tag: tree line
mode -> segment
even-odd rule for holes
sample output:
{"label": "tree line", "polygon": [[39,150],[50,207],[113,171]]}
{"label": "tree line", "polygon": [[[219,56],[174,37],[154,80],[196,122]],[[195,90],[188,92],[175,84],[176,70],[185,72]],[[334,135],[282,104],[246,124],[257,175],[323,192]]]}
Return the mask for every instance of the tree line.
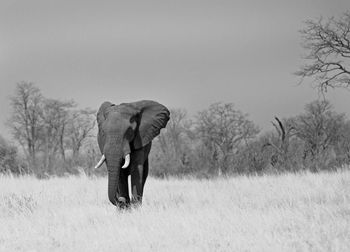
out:
{"label": "tree line", "polygon": [[350,165],[350,121],[344,114],[335,112],[329,101],[325,100],[316,100],[306,105],[304,110],[301,114],[288,118],[272,117],[271,129],[263,132],[239,110],[231,103],[213,103],[209,108],[199,112],[195,118],[189,119],[185,110],[171,109],[171,119],[167,127],[153,145],[154,153],[151,157],[154,175],[163,177],[170,175],[193,175],[201,177],[208,177],[220,175],[245,174],[256,174],[290,172],[305,170],[316,172],[323,170],[331,170]]}
{"label": "tree line", "polygon": [[[22,82],[17,84],[14,95],[10,98],[11,112],[7,125],[11,132],[13,138],[22,153],[18,155],[18,149],[10,145],[2,138],[0,159],[1,163],[1,170],[4,172],[9,171],[20,174],[27,173],[31,173],[41,176],[56,174],[73,173],[77,172],[76,168],[90,164],[93,160],[80,156],[95,150],[95,146],[88,140],[95,135],[95,111],[90,109],[78,109],[77,104],[73,101],[64,101],[44,97],[39,89],[32,83],[26,82]],[[10,155],[12,162],[6,161]]]}
{"label": "tree line", "polygon": [[[310,170],[314,172],[350,165],[350,122],[346,116],[335,111],[328,100],[316,100],[306,105],[304,111],[298,115],[288,118],[272,117],[271,131],[263,132],[241,111],[231,103],[214,103],[190,119],[185,109],[172,109],[170,122],[154,142],[150,158],[152,167],[150,171],[154,176],[191,175],[207,177],[225,174],[242,174]],[[17,146],[10,143],[0,136],[0,172],[9,172],[17,174],[33,173],[39,176],[58,174],[76,173],[83,170],[88,174],[100,155],[95,139],[96,135],[95,111],[90,109],[79,109],[74,101],[63,101],[45,98],[33,83],[22,82],[17,85],[15,92],[11,99],[12,110],[8,125]],[[330,88],[350,88],[350,10],[337,18],[322,18],[306,21],[301,33],[303,47],[306,51],[305,63],[295,74],[301,77],[301,82],[311,78],[322,93],[326,92]]]}
{"label": "tree line", "polygon": [[[235,107],[233,103],[214,103],[191,118],[185,109],[171,109],[171,118],[167,126],[154,141],[150,157],[151,165],[150,173],[158,177],[191,175],[201,177],[207,177],[237,174],[260,174],[264,173],[306,170],[316,172],[322,170],[331,170],[350,164],[350,121],[345,115],[335,111],[328,100],[316,100],[306,105],[303,113],[289,118],[272,117],[271,130],[262,132],[247,115]],[[17,145],[12,145],[0,136],[0,171],[4,173],[25,174],[34,174],[40,177],[55,175],[76,174],[83,171],[87,174],[97,174],[92,168],[100,156],[96,140],[96,111],[89,109],[79,109],[74,101],[64,101],[46,98],[34,84],[26,82],[17,83],[14,94],[10,99],[12,111],[7,124]]]}

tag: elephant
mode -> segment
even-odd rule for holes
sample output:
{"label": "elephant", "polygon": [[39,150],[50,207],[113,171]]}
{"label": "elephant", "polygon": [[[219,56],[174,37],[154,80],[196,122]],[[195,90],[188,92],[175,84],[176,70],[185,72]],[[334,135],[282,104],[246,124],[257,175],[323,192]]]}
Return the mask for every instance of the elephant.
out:
{"label": "elephant", "polygon": [[[108,199],[114,205],[121,208],[127,208],[133,205],[142,205],[143,190],[148,174],[149,167],[148,156],[150,152],[153,139],[160,134],[160,130],[166,126],[170,118],[170,112],[165,106],[157,102],[149,100],[136,101],[138,102],[124,103],[117,105],[107,101],[102,103],[97,113],[98,133],[97,140],[102,156],[95,169],[99,168],[105,161],[108,173]],[[131,201],[129,196],[128,179],[129,174],[131,177]]]}

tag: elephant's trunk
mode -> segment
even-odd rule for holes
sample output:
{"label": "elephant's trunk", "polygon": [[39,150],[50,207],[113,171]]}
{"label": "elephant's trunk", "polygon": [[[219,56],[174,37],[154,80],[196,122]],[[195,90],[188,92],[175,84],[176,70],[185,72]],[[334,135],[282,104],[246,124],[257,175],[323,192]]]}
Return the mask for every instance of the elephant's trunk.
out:
{"label": "elephant's trunk", "polygon": [[117,191],[119,182],[119,178],[121,165],[121,158],[118,157],[115,153],[111,154],[105,153],[107,165],[108,175],[108,197],[110,201],[113,205],[117,205]]}
{"label": "elephant's trunk", "polygon": [[[108,197],[110,201],[113,205],[118,205],[118,199],[117,201],[118,196],[117,194],[119,182],[120,172],[123,164],[123,168],[126,168],[130,163],[130,155],[128,155],[130,152],[130,148],[128,142],[126,147],[121,144],[115,144],[115,142],[112,142],[113,138],[111,138],[111,141],[106,144],[103,152],[105,156],[107,165],[108,175]],[[122,143],[122,141],[116,140],[117,143]],[[125,159],[124,156],[128,156]]]}
{"label": "elephant's trunk", "polygon": [[117,205],[117,191],[119,179],[119,169],[115,169],[112,171],[108,171],[108,197],[110,201],[113,205]]}

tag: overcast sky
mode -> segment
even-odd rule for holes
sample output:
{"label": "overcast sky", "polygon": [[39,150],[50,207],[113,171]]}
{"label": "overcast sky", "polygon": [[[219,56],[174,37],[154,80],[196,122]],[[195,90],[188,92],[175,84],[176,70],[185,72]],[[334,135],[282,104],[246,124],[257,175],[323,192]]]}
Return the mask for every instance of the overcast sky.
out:
{"label": "overcast sky", "polygon": [[[170,107],[187,109],[191,115],[217,101],[234,103],[238,109],[249,114],[251,119],[263,129],[271,128],[270,122],[274,115],[282,117],[292,116],[301,112],[305,105],[318,97],[318,93],[307,83],[297,86],[299,79],[293,74],[303,62],[301,58],[303,52],[299,33],[304,21],[311,18],[338,16],[350,8],[350,0],[296,0],[292,1],[274,0],[239,0],[223,1],[217,0],[131,1],[89,1],[85,0],[65,1],[42,0],[38,1],[0,0],[0,135],[7,136],[4,123],[10,115],[9,98],[14,92],[16,82],[33,81],[47,98],[73,99],[82,107],[97,109],[103,101],[108,100],[117,103],[148,99],[156,100]],[[350,106],[350,92],[342,90],[328,92],[328,96],[338,112],[346,112]]]}

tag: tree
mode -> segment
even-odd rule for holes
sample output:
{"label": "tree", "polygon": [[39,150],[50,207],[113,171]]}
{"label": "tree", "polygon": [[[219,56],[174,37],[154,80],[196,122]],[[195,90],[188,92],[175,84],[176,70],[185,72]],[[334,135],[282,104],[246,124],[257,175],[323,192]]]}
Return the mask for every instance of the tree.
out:
{"label": "tree", "polygon": [[37,158],[36,154],[39,149],[40,145],[40,133],[43,126],[40,119],[40,115],[42,108],[42,100],[43,98],[39,89],[35,87],[33,83],[23,81],[17,84],[14,96],[10,98],[11,102],[12,110],[10,119],[8,121],[8,125],[12,132],[13,138],[17,140],[23,148],[29,162],[28,163],[31,169],[34,170],[38,169],[36,160]]}
{"label": "tree", "polygon": [[308,52],[306,58],[309,61],[295,74],[303,78],[314,77],[317,82],[317,86],[323,91],[327,91],[327,87],[350,87],[350,11],[347,11],[338,19],[332,17],[325,21],[322,17],[317,20],[309,20],[305,22],[305,28],[300,31],[303,39],[303,46]]}
{"label": "tree", "polygon": [[171,116],[166,128],[162,130],[160,134],[154,143],[153,151],[151,156],[152,162],[156,167],[151,171],[155,176],[174,175],[181,175],[190,173],[192,168],[190,164],[191,152],[189,133],[190,132],[191,124],[187,117],[187,111],[183,109],[171,109],[170,112]]}
{"label": "tree", "polygon": [[96,120],[95,116],[96,112],[95,110],[87,109],[83,109],[79,110],[72,110],[69,116],[69,120],[67,126],[67,136],[69,144],[73,152],[73,161],[76,162],[79,156],[79,152],[83,144],[85,139],[91,136],[96,126]]}
{"label": "tree", "polygon": [[337,156],[337,165],[340,167],[344,165],[349,165],[350,163],[350,122],[348,119],[340,130],[339,128],[340,133],[339,136],[337,143],[336,141],[335,149]]}
{"label": "tree", "polygon": [[327,165],[330,153],[334,151],[333,148],[341,136],[341,130],[345,124],[345,115],[334,112],[330,103],[325,100],[321,101],[317,100],[306,105],[305,109],[305,113],[298,116],[295,121],[296,135],[305,142],[305,148],[304,159],[309,158],[311,159],[312,170],[317,171],[323,166]]}
{"label": "tree", "polygon": [[292,164],[291,159],[290,145],[291,139],[294,134],[294,128],[292,120],[288,119],[283,120],[283,122],[277,117],[275,117],[276,123],[272,122],[273,125],[279,137],[273,137],[273,135],[267,140],[263,147],[269,147],[267,146],[273,147],[274,153],[271,157],[271,162],[270,162],[272,166],[276,166],[280,169],[289,170],[297,168]]}
{"label": "tree", "polygon": [[95,111],[87,109],[77,110],[75,101],[63,101],[45,98],[34,84],[29,82],[22,82],[17,84],[14,95],[11,99],[12,113],[8,121],[8,125],[12,132],[14,138],[23,148],[29,168],[32,172],[39,176],[46,174],[56,174],[64,172],[75,172],[69,168],[69,163],[66,162],[66,152],[72,150],[74,160],[73,165],[80,166],[77,159],[80,150],[86,138],[90,136],[95,126]]}
{"label": "tree", "polygon": [[209,157],[209,161],[211,164],[211,171],[219,174],[228,172],[234,156],[239,147],[243,143],[256,136],[259,131],[258,127],[251,121],[247,119],[247,115],[234,108],[234,104],[230,103],[222,104],[224,103],[214,103],[206,110],[199,112],[197,119],[197,131],[203,142],[205,148],[208,152]]}
{"label": "tree", "polygon": [[174,155],[176,159],[179,159],[183,151],[182,147],[183,147],[184,138],[186,138],[186,133],[190,123],[187,119],[187,114],[186,110],[180,109],[171,109],[171,118],[168,123],[166,128],[164,129],[162,134],[158,138],[161,145],[161,148],[164,153],[169,156]]}
{"label": "tree", "polygon": [[54,99],[43,99],[43,107],[40,114],[43,126],[42,135],[43,147],[44,155],[45,159],[44,160],[45,170],[51,174],[53,173],[54,163],[57,152],[59,151],[61,156],[62,160],[65,161],[65,155],[64,140],[66,132],[66,126],[69,120],[69,111],[72,107],[76,106],[73,101],[64,102]]}

